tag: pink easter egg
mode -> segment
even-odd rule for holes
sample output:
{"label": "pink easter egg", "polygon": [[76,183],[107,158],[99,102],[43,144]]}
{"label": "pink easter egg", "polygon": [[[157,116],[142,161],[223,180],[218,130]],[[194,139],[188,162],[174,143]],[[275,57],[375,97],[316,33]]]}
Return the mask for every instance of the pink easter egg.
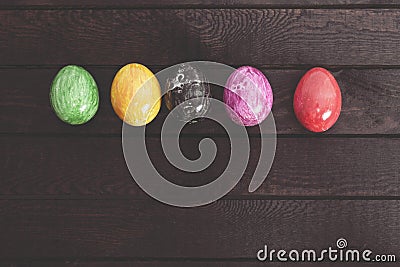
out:
{"label": "pink easter egg", "polygon": [[273,102],[273,94],[271,86],[268,80],[260,70],[249,66],[242,66],[232,73],[228,79],[225,86],[223,97],[225,104],[231,107],[226,109],[231,119],[237,124],[247,126],[253,126],[259,124],[266,119],[271,111]]}

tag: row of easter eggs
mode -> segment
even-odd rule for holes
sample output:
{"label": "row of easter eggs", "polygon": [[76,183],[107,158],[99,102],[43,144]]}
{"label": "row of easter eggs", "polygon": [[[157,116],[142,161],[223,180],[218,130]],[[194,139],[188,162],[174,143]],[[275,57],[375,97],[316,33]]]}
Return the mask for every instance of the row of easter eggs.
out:
{"label": "row of easter eggs", "polygon": [[[111,89],[111,102],[114,110],[120,119],[133,126],[143,126],[152,121],[157,115],[161,106],[161,91],[159,83],[155,75],[147,68],[140,64],[128,64],[119,70],[113,81]],[[322,68],[313,68],[304,75],[300,81],[294,94],[293,105],[295,114],[301,124],[310,131],[321,132],[328,130],[338,119],[341,109],[341,91],[335,79],[330,72]],[[246,126],[253,126],[261,123],[271,111],[273,102],[273,92],[269,82],[262,72],[255,68],[248,66],[244,66],[239,68],[230,75],[226,83],[223,98],[226,105],[231,108],[226,110],[230,116],[236,123]],[[96,114],[99,104],[99,95],[96,83],[91,74],[82,67],[70,65],[61,69],[53,80],[50,93],[50,102],[56,114],[62,121],[74,125],[85,124]],[[188,110],[181,115],[183,121],[190,121],[192,116],[204,115],[209,110],[209,105],[203,100],[210,97],[210,89],[208,84],[201,82],[207,80],[199,70],[187,64],[181,64],[174,75],[167,79],[165,101],[169,111],[188,100],[193,100]]]}

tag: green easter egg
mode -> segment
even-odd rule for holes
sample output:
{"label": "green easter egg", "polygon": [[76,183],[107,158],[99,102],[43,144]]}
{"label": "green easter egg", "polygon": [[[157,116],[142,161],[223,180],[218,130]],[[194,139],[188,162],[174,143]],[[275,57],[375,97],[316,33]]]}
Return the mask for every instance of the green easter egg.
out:
{"label": "green easter egg", "polygon": [[60,70],[52,82],[50,93],[50,100],[52,107],[59,119],[69,124],[76,125],[83,124],[89,121],[97,112],[99,104],[99,95],[97,86],[95,81],[91,74],[83,68],[78,66],[69,65]]}

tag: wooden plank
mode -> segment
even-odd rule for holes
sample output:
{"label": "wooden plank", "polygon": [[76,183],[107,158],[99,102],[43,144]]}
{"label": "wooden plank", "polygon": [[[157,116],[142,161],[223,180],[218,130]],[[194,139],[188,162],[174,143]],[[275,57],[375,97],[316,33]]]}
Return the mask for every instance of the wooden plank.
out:
{"label": "wooden plank", "polygon": [[[262,186],[254,193],[248,193],[248,186],[258,160],[260,139],[251,137],[250,142],[252,150],[248,166],[242,179],[227,198],[235,199],[243,197],[275,198],[290,197],[326,197],[330,198],[355,197],[378,197],[395,198],[400,196],[400,175],[398,162],[400,161],[400,138],[278,138],[276,156],[271,170]],[[3,157],[0,167],[2,178],[0,182],[0,194],[2,199],[13,198],[22,199],[48,198],[65,199],[99,198],[148,199],[147,195],[133,181],[124,160],[120,138],[84,137],[56,137],[46,136],[33,138],[25,137],[4,137],[0,137],[0,147]],[[148,137],[147,142],[149,155],[159,172],[170,181],[187,186],[196,186],[208,183],[217,178],[226,167],[230,156],[230,143],[225,137],[214,138],[218,151],[215,161],[210,167],[199,173],[188,174],[172,167],[164,156],[160,144],[160,139]],[[192,159],[199,157],[198,144],[201,138],[180,138],[183,154]]]}
{"label": "wooden plank", "polygon": [[303,200],[299,201],[289,200],[231,200],[219,201],[202,208],[184,209],[174,208],[151,201],[115,201],[108,200],[74,201],[34,200],[30,201],[2,200],[0,204],[0,234],[4,245],[0,253],[0,260],[24,259],[91,258],[114,259],[119,257],[136,258],[181,258],[250,259],[255,260],[257,251],[265,245],[275,249],[314,249],[319,251],[330,246],[335,247],[337,238],[346,238],[349,248],[362,250],[369,249],[376,254],[397,254],[400,248],[399,201],[358,201],[336,200],[323,201]]}
{"label": "wooden plank", "polygon": [[[0,107],[2,111],[0,115],[0,133],[22,133],[26,134],[39,133],[78,134],[121,134],[122,123],[114,113],[110,103],[110,89],[112,81],[118,67],[88,67],[97,81],[100,92],[100,108],[94,119],[86,125],[74,127],[65,124],[58,120],[51,109],[48,96],[51,82],[58,70],[57,68],[45,69],[0,69],[0,78],[2,82],[0,89],[2,96],[0,100]],[[341,115],[335,126],[324,134],[400,134],[400,79],[400,69],[365,69],[361,70],[351,69],[331,69],[342,90],[343,105]],[[273,112],[278,134],[311,134],[302,127],[295,118],[292,105],[294,91],[305,70],[274,70],[262,69],[272,84],[274,93],[274,101]],[[212,121],[203,121],[200,123],[188,126],[184,130],[183,134],[223,134],[222,128]],[[168,112],[163,103],[159,116],[147,127],[148,134],[158,134]],[[222,100],[222,88],[213,88],[213,97]],[[247,129],[250,134],[259,134],[259,127],[252,127]],[[154,72],[160,71],[160,68],[152,68]]]}
{"label": "wooden plank", "polygon": [[[110,261],[100,261],[96,262],[92,261],[85,261],[69,259],[62,263],[55,261],[48,262],[38,261],[24,261],[21,263],[16,261],[7,263],[0,263],[0,267],[67,267],[71,266],[78,267],[130,267],[134,266],[153,267],[185,267],[189,266],[194,267],[202,267],[206,266],[211,267],[240,267],[245,266],[252,267],[257,266],[290,267],[294,267],[298,266],[303,267],[309,266],[314,267],[320,266],[325,267],[334,267],[338,266],[338,262],[334,263],[322,262],[314,263],[306,262],[308,263],[298,262],[294,263],[282,262],[276,262],[270,263],[251,261],[250,260],[244,261],[233,261],[229,260],[225,261],[207,260],[178,260],[156,261],[158,260],[150,261],[118,261],[118,259]],[[366,263],[345,262],[341,263],[341,266],[362,267],[366,266]],[[399,263],[381,263],[378,265],[382,265],[385,267],[391,267],[389,266],[397,267]]]}
{"label": "wooden plank", "polygon": [[259,8],[282,7],[338,7],[342,6],[347,7],[349,6],[360,7],[383,6],[388,7],[397,7],[400,3],[398,0],[303,0],[289,1],[285,2],[278,0],[206,0],[188,0],[184,1],[170,0],[159,1],[157,0],[149,0],[145,1],[129,0],[99,1],[91,0],[80,1],[76,0],[56,0],[13,0],[3,0],[0,4],[0,8],[209,8],[211,7],[216,8],[249,7]]}
{"label": "wooden plank", "polygon": [[210,9],[165,9],[117,10],[0,10],[0,56],[2,65],[61,65],[69,63],[95,65],[120,65],[130,61],[142,62],[148,65],[168,65],[190,60],[209,60],[235,65],[284,66],[291,65],[347,65],[399,65],[400,59],[399,9]]}

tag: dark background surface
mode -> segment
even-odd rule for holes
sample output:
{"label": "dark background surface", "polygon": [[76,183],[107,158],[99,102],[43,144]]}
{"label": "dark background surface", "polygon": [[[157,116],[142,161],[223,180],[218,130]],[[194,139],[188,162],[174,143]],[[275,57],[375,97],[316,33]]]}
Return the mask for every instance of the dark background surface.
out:
{"label": "dark background surface", "polygon": [[[299,0],[286,3],[277,0],[159,1],[99,1],[3,0],[0,4],[0,146],[2,157],[0,168],[0,266],[11,266],[218,266],[341,266],[345,263],[292,264],[256,262],[256,252],[265,244],[276,249],[322,249],[333,245],[340,236],[346,238],[351,248],[370,249],[375,253],[400,255],[400,0]],[[135,62],[143,63],[155,72],[174,64],[191,60],[211,60],[235,66],[252,65],[259,68],[267,75],[273,87],[275,100],[273,109],[278,131],[276,158],[267,179],[258,191],[249,195],[247,188],[258,159],[259,134],[257,128],[249,128],[252,152],[248,168],[236,188],[221,200],[204,207],[189,209],[170,207],[149,198],[133,181],[126,167],[121,148],[121,123],[111,108],[109,93],[112,80],[117,70],[126,63]],[[328,68],[337,79],[342,91],[343,101],[342,113],[336,125],[325,134],[313,134],[304,130],[295,119],[292,107],[292,97],[298,81],[309,68],[316,65]],[[99,85],[101,101],[97,116],[87,125],[75,127],[63,124],[52,112],[48,97],[51,81],[59,69],[66,64],[83,65],[92,73]],[[190,176],[171,167],[162,155],[158,135],[166,111],[165,106],[149,128],[148,144],[150,152],[160,171],[180,184],[195,185],[211,181],[224,169],[229,155],[229,142],[220,127],[207,120],[184,129],[181,141],[184,152],[191,158],[198,156],[197,143],[205,136],[213,137],[219,148],[216,161],[207,171]],[[220,96],[217,88],[213,95]],[[392,263],[383,266],[399,266]]]}

